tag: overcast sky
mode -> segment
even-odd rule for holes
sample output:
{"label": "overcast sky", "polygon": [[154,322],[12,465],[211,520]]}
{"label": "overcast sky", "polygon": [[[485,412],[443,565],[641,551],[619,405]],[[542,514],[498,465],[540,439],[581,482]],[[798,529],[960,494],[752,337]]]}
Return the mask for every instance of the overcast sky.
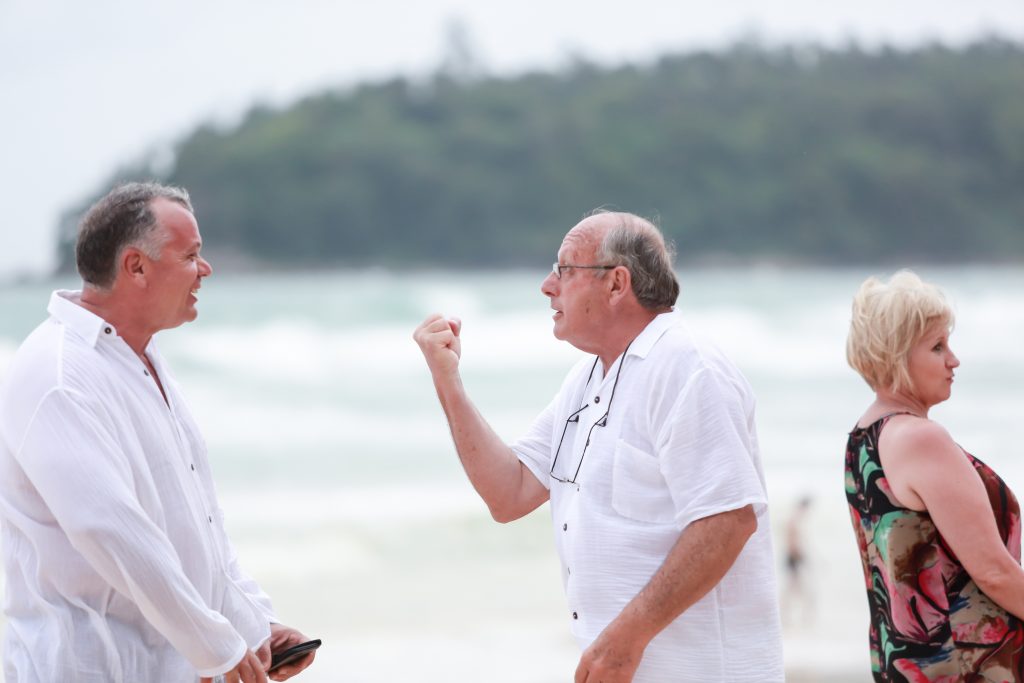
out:
{"label": "overcast sky", "polygon": [[120,165],[155,150],[166,149],[203,120],[231,121],[255,102],[282,105],[313,91],[396,75],[431,73],[441,58],[446,27],[455,19],[465,25],[489,73],[504,74],[531,68],[556,68],[578,54],[603,63],[642,62],[662,53],[723,45],[755,32],[767,42],[812,41],[838,45],[853,37],[863,44],[912,45],[935,39],[958,45],[989,32],[1024,41],[1024,0],[718,0],[698,3],[681,0],[594,0],[491,2],[487,0],[378,0],[374,3],[331,0],[179,0],[160,2],[104,0],[0,0],[0,273],[0,277],[17,272],[43,272],[53,266],[54,227],[61,211],[97,188]]}

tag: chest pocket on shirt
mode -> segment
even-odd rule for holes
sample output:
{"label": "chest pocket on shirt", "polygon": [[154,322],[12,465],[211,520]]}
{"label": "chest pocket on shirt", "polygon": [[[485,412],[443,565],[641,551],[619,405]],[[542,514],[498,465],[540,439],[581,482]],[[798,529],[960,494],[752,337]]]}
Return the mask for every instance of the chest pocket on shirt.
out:
{"label": "chest pocket on shirt", "polygon": [[615,446],[612,484],[612,508],[622,516],[639,521],[653,523],[671,523],[674,518],[674,506],[665,480],[660,471],[657,458],[619,439]]}

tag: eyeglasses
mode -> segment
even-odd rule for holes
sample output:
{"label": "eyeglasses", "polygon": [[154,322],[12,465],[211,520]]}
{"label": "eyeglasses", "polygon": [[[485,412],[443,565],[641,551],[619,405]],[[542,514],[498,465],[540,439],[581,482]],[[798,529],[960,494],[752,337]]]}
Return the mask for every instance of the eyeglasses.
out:
{"label": "eyeglasses", "polygon": [[[554,473],[561,448],[570,424],[578,424],[580,420],[580,414],[591,405],[585,404],[568,416],[557,448],[551,466],[549,473],[554,480],[568,484],[575,484],[592,437],[595,428],[607,426],[610,409],[621,373],[631,341],[623,352],[604,414],[595,422],[591,426],[576,469],[571,478],[564,478]],[[595,358],[585,388],[590,385],[599,358]]]}
{"label": "eyeglasses", "polygon": [[583,269],[610,270],[615,268],[618,266],[610,265],[577,265],[569,264],[561,265],[555,262],[552,266],[552,271],[556,278],[561,279],[562,275],[562,271],[569,269]]}

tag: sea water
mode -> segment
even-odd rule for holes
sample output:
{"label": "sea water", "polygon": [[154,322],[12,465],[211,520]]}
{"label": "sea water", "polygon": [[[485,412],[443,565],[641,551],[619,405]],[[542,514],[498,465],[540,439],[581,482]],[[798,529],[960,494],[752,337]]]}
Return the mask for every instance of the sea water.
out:
{"label": "sea water", "polygon": [[[347,273],[215,275],[200,290],[197,322],[159,334],[157,344],[170,363],[204,431],[230,532],[245,568],[272,595],[281,620],[325,641],[314,666],[296,680],[315,682],[560,683],[571,680],[579,653],[569,626],[546,507],[511,525],[494,524],[462,473],[412,331],[427,314],[437,312],[463,319],[463,370],[466,388],[492,426],[509,442],[519,436],[549,401],[580,352],[552,337],[549,301],[538,291],[544,272],[480,273],[395,273],[371,270]],[[867,612],[862,575],[844,498],[842,470],[845,436],[873,395],[845,363],[844,345],[852,293],[872,269],[810,270],[766,269],[682,270],[680,308],[692,327],[717,341],[741,368],[758,394],[758,420],[785,612],[785,652],[789,679],[868,681]],[[919,273],[943,286],[956,308],[957,326],[950,343],[961,360],[951,400],[932,412],[963,446],[990,464],[1019,492],[1024,492],[1024,464],[1015,429],[1024,414],[1024,269],[921,269]],[[73,282],[0,287],[0,383],[18,343],[43,317],[50,290]],[[798,499],[813,499],[802,535],[810,580],[799,602],[788,592],[783,567],[784,529]]]}

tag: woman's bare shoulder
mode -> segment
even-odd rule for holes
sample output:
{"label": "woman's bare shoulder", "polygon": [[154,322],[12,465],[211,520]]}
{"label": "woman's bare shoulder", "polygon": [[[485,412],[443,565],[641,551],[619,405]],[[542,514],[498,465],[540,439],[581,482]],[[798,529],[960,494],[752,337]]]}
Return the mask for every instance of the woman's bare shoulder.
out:
{"label": "woman's bare shoulder", "polygon": [[893,416],[887,424],[880,437],[880,446],[884,443],[885,447],[902,452],[909,452],[925,454],[953,449],[958,450],[950,434],[941,424],[927,418],[907,414]]}
{"label": "woman's bare shoulder", "polygon": [[910,473],[914,479],[926,478],[932,475],[955,473],[966,475],[972,469],[969,461],[944,426],[930,419],[907,415],[893,417],[879,436],[879,453],[887,470],[894,468]]}

